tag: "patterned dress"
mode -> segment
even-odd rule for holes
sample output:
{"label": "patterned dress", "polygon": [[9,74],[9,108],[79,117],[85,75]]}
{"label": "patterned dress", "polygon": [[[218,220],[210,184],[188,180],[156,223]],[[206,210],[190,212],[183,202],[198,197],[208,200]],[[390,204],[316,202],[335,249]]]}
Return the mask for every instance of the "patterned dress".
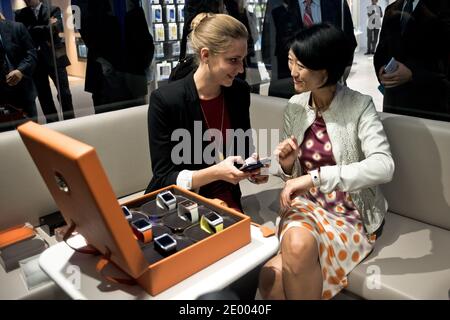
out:
{"label": "patterned dress", "polygon": [[[318,245],[319,259],[322,271],[323,282],[322,299],[330,299],[347,286],[347,274],[371,252],[375,239],[374,234],[368,238],[365,234],[359,212],[354,205],[350,196],[347,192],[335,190],[328,194],[324,194],[317,188],[311,188],[308,193],[293,200],[292,206],[283,216],[279,224],[280,232],[280,240],[289,227],[302,227],[310,230]],[[299,158],[303,174],[323,166],[336,165],[332,152],[332,147],[323,118],[319,115],[305,133],[304,139],[299,149]]]}

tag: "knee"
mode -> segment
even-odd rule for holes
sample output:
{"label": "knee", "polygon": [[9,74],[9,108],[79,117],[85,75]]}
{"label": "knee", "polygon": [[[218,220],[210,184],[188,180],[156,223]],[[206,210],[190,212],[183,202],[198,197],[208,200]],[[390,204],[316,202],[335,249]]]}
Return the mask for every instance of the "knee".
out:
{"label": "knee", "polygon": [[285,254],[297,257],[302,256],[313,255],[318,252],[316,241],[313,235],[308,231],[304,229],[300,228],[292,228],[287,231],[281,243],[283,255]]}
{"label": "knee", "polygon": [[289,233],[286,233],[281,245],[282,245],[283,267],[286,267],[290,272],[297,273],[301,272],[303,268],[308,268],[317,263],[318,257],[318,251],[315,238],[310,234],[304,232],[298,232],[297,228],[292,228]]}
{"label": "knee", "polygon": [[277,281],[282,281],[282,271],[278,268],[274,266],[266,264],[261,270],[259,277],[259,283],[258,287],[262,298],[266,300],[271,300],[275,298],[271,296],[274,287],[277,287]]}

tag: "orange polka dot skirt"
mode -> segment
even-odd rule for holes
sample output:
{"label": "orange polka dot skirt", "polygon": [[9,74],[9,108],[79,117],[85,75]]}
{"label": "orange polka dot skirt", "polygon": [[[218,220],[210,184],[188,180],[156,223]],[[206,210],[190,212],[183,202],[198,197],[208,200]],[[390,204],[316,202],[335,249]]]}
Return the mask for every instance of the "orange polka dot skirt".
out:
{"label": "orange polka dot skirt", "polygon": [[310,231],[316,240],[318,246],[319,258],[323,278],[322,299],[330,299],[347,286],[347,274],[351,271],[372,251],[375,240],[374,234],[367,238],[364,232],[363,226],[360,218],[358,212],[347,212],[347,210],[325,210],[320,204],[303,197],[297,197],[293,202],[291,208],[282,218],[278,225],[280,238],[280,243],[285,232],[292,227],[301,227]]}

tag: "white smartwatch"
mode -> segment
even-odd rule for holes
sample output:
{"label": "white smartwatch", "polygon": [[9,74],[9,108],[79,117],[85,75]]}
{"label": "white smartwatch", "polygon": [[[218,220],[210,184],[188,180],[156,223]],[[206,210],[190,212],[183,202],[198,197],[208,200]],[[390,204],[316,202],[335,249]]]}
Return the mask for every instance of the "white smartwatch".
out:
{"label": "white smartwatch", "polygon": [[319,169],[313,170],[312,169],[309,173],[312,179],[313,184],[316,188],[320,187],[321,183],[320,174],[320,166]]}
{"label": "white smartwatch", "polygon": [[177,202],[176,198],[172,193],[171,191],[163,191],[157,195],[157,204],[160,208],[170,210],[172,210],[176,208]]}
{"label": "white smartwatch", "polygon": [[198,204],[190,200],[184,200],[178,204],[178,216],[182,219],[186,221],[188,221],[192,223],[197,223],[199,219]]}

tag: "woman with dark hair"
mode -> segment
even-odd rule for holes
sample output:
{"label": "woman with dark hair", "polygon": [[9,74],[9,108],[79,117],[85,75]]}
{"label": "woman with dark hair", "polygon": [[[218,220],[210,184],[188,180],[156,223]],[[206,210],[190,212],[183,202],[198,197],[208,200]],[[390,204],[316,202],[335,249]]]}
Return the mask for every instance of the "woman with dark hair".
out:
{"label": "woman with dark hair", "polygon": [[318,24],[298,32],[289,50],[289,66],[297,94],[290,99],[285,114],[284,139],[275,150],[280,166],[279,171],[286,184],[280,195],[281,214],[277,222],[281,245],[279,253],[264,266],[260,275],[260,292],[265,299],[330,299],[347,285],[347,274],[371,252],[384,220],[387,204],[377,185],[391,181],[394,169],[394,164],[387,139],[380,119],[370,96],[365,95],[338,84],[352,53],[352,48],[343,32],[330,24]]}

